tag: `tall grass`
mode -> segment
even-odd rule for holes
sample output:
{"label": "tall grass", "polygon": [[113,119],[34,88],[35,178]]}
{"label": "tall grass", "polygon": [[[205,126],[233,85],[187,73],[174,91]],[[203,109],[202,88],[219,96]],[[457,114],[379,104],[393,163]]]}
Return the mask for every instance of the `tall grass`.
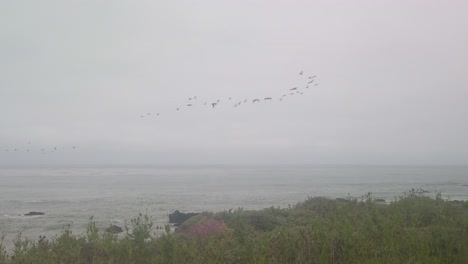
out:
{"label": "tall grass", "polygon": [[14,249],[10,256],[5,252],[0,239],[0,264],[7,263],[468,263],[468,202],[455,202],[443,200],[439,194],[434,198],[430,198],[419,192],[412,190],[388,204],[375,203],[370,193],[359,199],[335,200],[319,197],[308,199],[288,208],[278,208],[272,207],[261,210],[248,211],[241,208],[217,213],[205,212],[189,219],[174,233],[168,225],[162,236],[155,236],[150,216],[140,214],[126,225],[126,234],[120,239],[115,235],[99,231],[91,217],[86,234],[77,235],[72,233],[69,227],[64,228],[61,234],[51,240],[41,237],[35,242],[18,236],[14,242]]}

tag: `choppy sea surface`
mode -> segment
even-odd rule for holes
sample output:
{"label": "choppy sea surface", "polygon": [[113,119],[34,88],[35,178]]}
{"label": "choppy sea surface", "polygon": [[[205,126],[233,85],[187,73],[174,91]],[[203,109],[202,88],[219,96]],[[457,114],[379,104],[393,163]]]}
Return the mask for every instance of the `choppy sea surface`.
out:
{"label": "choppy sea surface", "polygon": [[[370,191],[373,197],[384,199],[389,202],[413,188],[426,190],[428,195],[434,197],[437,192],[441,192],[443,197],[453,200],[468,200],[468,167],[460,167],[348,166],[268,166],[263,167],[245,166],[205,166],[201,167],[102,168],[72,168],[0,169],[0,235],[4,233],[7,246],[21,231],[23,237],[37,239],[39,235],[45,235],[50,238],[58,235],[65,226],[70,225],[74,233],[84,233],[90,217],[94,219],[102,229],[112,224],[123,226],[125,222],[141,213],[146,213],[151,216],[155,225],[162,226],[168,223],[168,214],[176,210],[184,212],[219,211],[233,209],[241,207],[245,209],[259,209],[272,206],[283,207],[293,205],[310,197],[321,196],[333,198],[361,197]],[[23,216],[30,211],[38,211],[46,213],[40,216]]]}

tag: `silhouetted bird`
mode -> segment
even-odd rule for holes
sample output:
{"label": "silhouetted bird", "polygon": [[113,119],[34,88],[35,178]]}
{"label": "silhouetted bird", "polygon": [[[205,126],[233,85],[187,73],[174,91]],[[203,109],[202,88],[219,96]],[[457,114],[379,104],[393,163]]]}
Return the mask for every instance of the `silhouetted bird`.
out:
{"label": "silhouetted bird", "polygon": [[299,74],[299,75],[303,75],[303,71],[302,70]]}
{"label": "silhouetted bird", "polygon": [[297,90],[297,87],[293,87],[295,88],[291,88],[290,91]]}
{"label": "silhouetted bird", "polygon": [[268,97],[264,98],[264,100],[272,100],[272,98],[271,97]]}
{"label": "silhouetted bird", "polygon": [[257,102],[261,102],[260,101],[259,99],[255,99],[254,98],[253,103]]}
{"label": "silhouetted bird", "polygon": [[187,104],[187,106],[192,106],[192,104]]}
{"label": "silhouetted bird", "polygon": [[213,103],[211,104],[213,108],[217,105],[217,103]]}

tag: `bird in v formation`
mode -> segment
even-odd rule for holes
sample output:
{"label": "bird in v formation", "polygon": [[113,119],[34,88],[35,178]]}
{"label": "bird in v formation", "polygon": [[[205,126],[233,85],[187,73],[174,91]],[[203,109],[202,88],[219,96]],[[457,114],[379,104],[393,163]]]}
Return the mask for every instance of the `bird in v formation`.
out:
{"label": "bird in v formation", "polygon": [[[305,89],[309,89],[312,83],[314,87],[319,85],[315,81],[317,77],[316,75],[311,75],[306,77],[305,78],[305,85],[301,88],[300,86],[296,86],[292,88],[288,89],[290,93],[277,97],[278,101],[282,102],[287,96],[297,95],[304,95]],[[210,103],[207,101],[201,101],[205,103],[198,104],[195,100],[197,100],[197,96],[188,97],[188,102],[184,105],[187,107],[195,107],[196,105],[211,106],[211,110],[216,108],[221,104],[221,99],[214,100]],[[141,118],[158,117],[160,116],[160,112],[158,112],[153,116],[151,112],[145,113],[147,114],[140,115]],[[232,106],[236,108],[242,105],[247,103],[249,99],[245,98],[239,101]],[[260,98],[252,98],[251,101],[253,104],[261,102]],[[273,100],[273,97],[269,96],[265,96],[263,101],[269,101]],[[231,96],[227,97],[226,101],[231,101],[236,100]],[[305,73],[302,69],[299,73],[299,76],[303,76]],[[177,107],[175,111],[181,111],[183,107]]]}
{"label": "bird in v formation", "polygon": [[[33,152],[37,151],[42,154],[52,153],[69,149],[70,150],[77,150],[79,146],[63,147],[54,146],[52,147],[47,147],[35,148],[33,142],[27,141],[27,147],[21,147],[5,148],[3,152]],[[304,95],[305,90],[303,90],[297,86],[289,89],[290,93],[288,94],[282,94],[282,96],[278,97],[281,102],[289,95],[290,96],[297,94]],[[314,86],[318,86],[318,83],[315,83],[315,78],[318,76],[314,75],[307,77],[307,81],[304,87],[306,89],[308,89],[312,83]],[[145,114],[141,114],[139,118],[145,118],[158,117],[161,115],[160,112],[146,112]],[[186,107],[190,107],[195,106],[198,96],[194,96],[188,98],[189,103],[186,103]],[[241,106],[247,104],[249,98],[245,98],[234,104],[235,109],[236,108]],[[212,109],[218,108],[216,107],[221,103],[221,99],[217,99],[216,101],[209,103]],[[260,98],[253,98],[252,101],[253,104],[259,103],[261,102]],[[263,101],[271,101],[274,97],[268,96],[264,97]],[[226,97],[228,102],[235,99],[232,97]],[[183,107],[177,107],[175,111],[180,111]],[[299,74],[301,77],[304,73],[304,71],[300,71]],[[208,105],[208,101],[205,101],[203,105],[206,106]]]}

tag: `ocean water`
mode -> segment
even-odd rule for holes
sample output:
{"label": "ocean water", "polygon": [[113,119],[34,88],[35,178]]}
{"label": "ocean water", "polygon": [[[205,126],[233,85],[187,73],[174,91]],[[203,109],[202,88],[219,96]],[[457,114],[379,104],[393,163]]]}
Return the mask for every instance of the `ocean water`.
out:
{"label": "ocean water", "polygon": [[[168,214],[176,210],[185,212],[220,211],[233,208],[258,209],[274,206],[285,207],[293,205],[310,197],[321,196],[332,198],[360,197],[371,191],[374,198],[381,198],[389,202],[413,188],[426,190],[428,195],[434,197],[437,192],[441,192],[443,197],[453,200],[468,200],[468,167],[448,167],[334,166],[276,166],[264,167],[244,166],[206,167],[117,168],[49,168],[27,169],[0,169],[0,233],[5,235],[5,244],[10,245],[12,240],[21,232],[22,236],[36,240],[40,234],[50,238],[58,235],[65,226],[69,225],[75,233],[84,233],[90,217],[94,219],[103,230],[111,224],[122,225],[140,213],[147,213],[158,227],[168,223]],[[23,215],[31,211],[42,211],[45,215],[28,217]]]}

